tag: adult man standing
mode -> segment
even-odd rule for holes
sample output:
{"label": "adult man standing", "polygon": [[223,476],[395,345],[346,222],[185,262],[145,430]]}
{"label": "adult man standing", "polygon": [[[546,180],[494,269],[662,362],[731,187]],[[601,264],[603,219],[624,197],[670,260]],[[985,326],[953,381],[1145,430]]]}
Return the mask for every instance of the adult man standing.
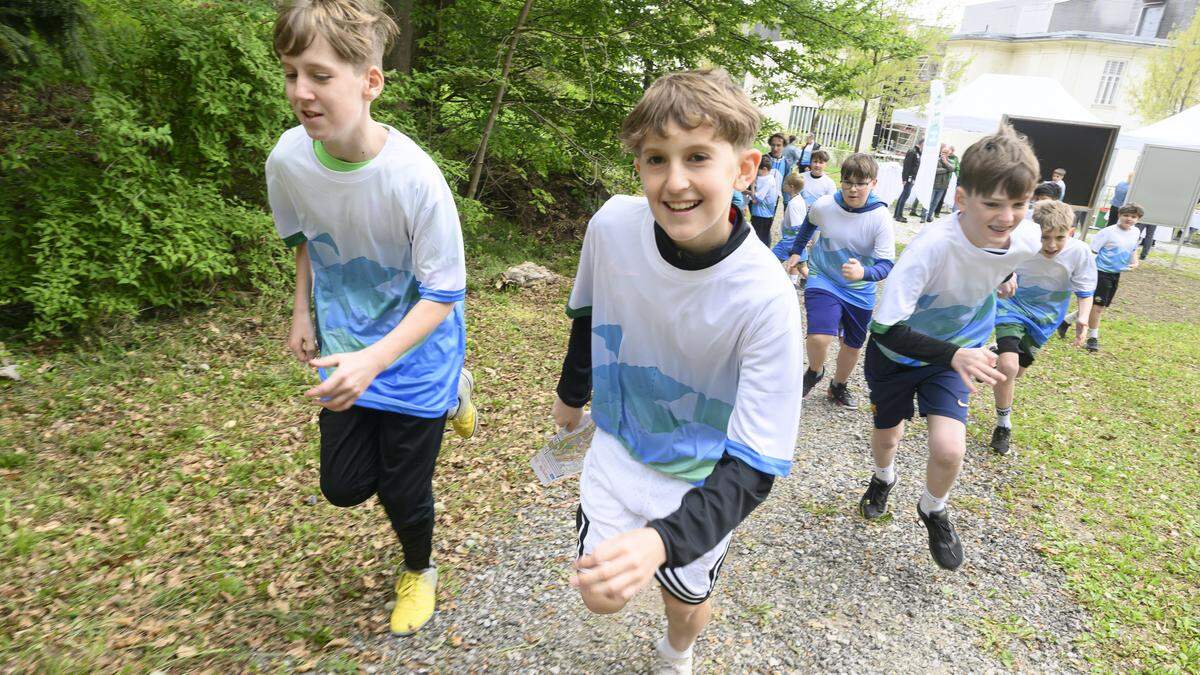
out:
{"label": "adult man standing", "polygon": [[[904,216],[904,206],[913,188],[916,178],[921,156],[921,147],[923,143],[923,137],[918,136],[914,141],[914,145],[906,153],[903,161],[902,172],[903,189],[901,195],[897,200],[894,211],[894,219],[899,222],[908,222]],[[916,217],[916,203],[915,200],[910,214]]]}

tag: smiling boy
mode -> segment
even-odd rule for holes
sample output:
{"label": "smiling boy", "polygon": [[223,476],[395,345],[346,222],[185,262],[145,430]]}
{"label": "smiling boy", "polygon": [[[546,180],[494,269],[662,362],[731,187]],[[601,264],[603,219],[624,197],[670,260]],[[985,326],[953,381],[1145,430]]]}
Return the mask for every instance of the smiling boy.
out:
{"label": "smiling boy", "polygon": [[1027,143],[1006,126],[999,132],[978,141],[964,152],[956,198],[961,210],[926,226],[905,250],[890,274],[880,302],[875,311],[864,366],[874,417],[871,449],[875,467],[859,507],[864,518],[877,519],[886,513],[888,495],[897,482],[894,458],[917,399],[920,414],[928,419],[928,458],[924,493],[917,506],[918,516],[927,528],[930,553],[940,567],[953,570],[963,563],[963,549],[947,508],[948,495],[959,473],[964,455],[968,400],[976,379],[992,386],[1005,378],[996,368],[997,357],[983,346],[994,328],[996,287],[1011,276],[1015,267],[1037,255],[1041,247],[1039,227],[1023,218],[1038,177],[1038,161]]}
{"label": "smiling boy", "polygon": [[282,7],[274,28],[274,48],[282,63],[287,98],[301,125],[283,133],[265,164],[268,192],[277,233],[296,250],[296,285],[289,348],[296,358],[319,370],[322,383],[304,394],[320,407],[320,488],[330,502],[342,508],[357,505],[377,495],[401,544],[406,569],[399,575],[390,627],[397,636],[415,633],[434,613],[437,572],[431,561],[434,520],[432,477],[448,414],[458,434],[469,437],[477,426],[469,373],[461,371],[466,343],[463,310],[465,271],[462,236],[453,196],[437,165],[408,137],[371,119],[370,105],[383,89],[382,54],[396,27],[375,0],[297,0]]}
{"label": "smiling boy", "polygon": [[574,428],[590,395],[597,429],[581,473],[576,572],[571,579],[591,612],[616,613],[654,576],[661,586],[668,631],[657,646],[658,672],[691,672],[692,645],[711,616],[710,597],[734,529],[767,496],[775,478],[790,470],[800,413],[800,394],[793,385],[802,369],[800,314],[795,292],[773,254],[753,238],[740,213],[730,207],[730,194],[753,181],[761,156],[752,146],[761,120],[756,108],[723,71],[701,70],[667,74],[652,85],[622,125],[620,140],[634,155],[645,195],[612,197],[589,222],[567,312],[574,319],[552,415],[559,427]]}
{"label": "smiling boy", "polygon": [[[1074,211],[1062,201],[1044,200],[1034,206],[1033,220],[1041,229],[1041,253],[1016,267],[1017,290],[1014,296],[998,300],[996,318],[998,368],[1006,378],[994,386],[997,420],[989,446],[999,454],[1008,454],[1012,427],[1011,416],[1016,381],[1034,361],[1038,352],[1066,314],[1072,292],[1079,298],[1079,314],[1088,317],[1097,278],[1097,268],[1087,244],[1073,237]],[[1084,323],[1078,323],[1076,345],[1082,344]]]}

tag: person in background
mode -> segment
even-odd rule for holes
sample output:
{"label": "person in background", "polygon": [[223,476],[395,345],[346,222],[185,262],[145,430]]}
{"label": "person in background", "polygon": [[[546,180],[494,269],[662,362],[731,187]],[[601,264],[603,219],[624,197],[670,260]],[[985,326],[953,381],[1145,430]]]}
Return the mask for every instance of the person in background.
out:
{"label": "person in background", "polygon": [[1107,214],[1107,225],[1111,226],[1116,223],[1120,207],[1124,205],[1133,176],[1135,172],[1130,172],[1126,179],[1117,184]]}
{"label": "person in background", "polygon": [[799,149],[800,158],[799,161],[799,171],[802,173],[808,170],[811,164],[812,154],[821,149],[821,145],[815,141],[815,134],[811,133],[807,134],[804,144]]}
{"label": "person in background", "polygon": [[[902,173],[903,189],[896,203],[894,211],[894,219],[899,222],[908,222],[904,216],[904,207],[914,185],[920,161],[923,137],[919,136],[914,140],[914,145],[906,152],[902,167]],[[909,214],[915,216],[916,202]]]}
{"label": "person in background", "polygon": [[939,215],[949,184],[953,168],[948,159],[950,150],[948,145],[943,144],[941,147],[936,170],[930,208],[926,210],[924,222],[932,222],[935,216]]}

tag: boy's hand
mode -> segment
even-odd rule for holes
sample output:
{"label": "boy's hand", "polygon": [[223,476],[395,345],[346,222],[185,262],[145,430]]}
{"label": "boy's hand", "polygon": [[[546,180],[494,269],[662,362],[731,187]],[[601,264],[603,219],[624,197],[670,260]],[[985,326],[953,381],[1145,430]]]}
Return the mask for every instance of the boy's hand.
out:
{"label": "boy's hand", "polygon": [[997,288],[996,292],[998,298],[1009,298],[1013,296],[1017,289],[1017,285],[1016,274],[1006,281],[1001,283]]}
{"label": "boy's hand", "polygon": [[807,279],[809,275],[809,267],[807,262],[800,262],[798,267],[799,273],[803,279]]}
{"label": "boy's hand", "polygon": [[305,396],[311,398],[313,402],[334,411],[342,411],[352,406],[384,367],[367,348],[354,352],[344,352],[310,360],[309,365],[315,368],[327,368],[336,367],[335,371],[322,383],[305,392]]}
{"label": "boy's hand", "polygon": [[551,412],[552,417],[556,425],[561,429],[572,431],[576,429],[582,420],[583,409],[569,406],[556,396]]}
{"label": "boy's hand", "polygon": [[998,356],[985,348],[960,348],[955,352],[950,365],[960,376],[966,384],[970,392],[975,393],[977,389],[974,384],[974,380],[978,380],[990,386],[1005,380],[1005,375],[996,368]]}
{"label": "boy's hand", "polygon": [[857,281],[863,279],[865,271],[859,260],[851,258],[841,266],[841,272],[844,278],[848,281]]}
{"label": "boy's hand", "polygon": [[791,254],[785,262],[784,264],[785,270],[789,275],[797,272],[797,266],[801,264],[800,258],[800,254]]}
{"label": "boy's hand", "polygon": [[1140,259],[1136,255],[1132,257],[1131,265],[1127,268],[1129,272],[1138,268],[1140,264]]}
{"label": "boy's hand", "polygon": [[310,317],[306,314],[294,314],[287,345],[294,357],[301,362],[305,363],[318,356],[319,350],[312,321]]}
{"label": "boy's hand", "polygon": [[591,554],[582,557],[575,562],[576,573],[570,579],[570,584],[582,591],[600,594],[610,599],[628,601],[649,582],[658,568],[666,562],[665,546],[658,532],[651,528],[645,527],[624,533],[600,543]]}

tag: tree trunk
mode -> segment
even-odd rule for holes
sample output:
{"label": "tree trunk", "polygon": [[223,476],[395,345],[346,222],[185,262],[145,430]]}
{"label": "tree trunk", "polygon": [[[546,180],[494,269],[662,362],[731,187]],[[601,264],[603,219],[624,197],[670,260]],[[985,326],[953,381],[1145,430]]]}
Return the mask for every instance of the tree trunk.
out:
{"label": "tree trunk", "polygon": [[526,0],[518,16],[503,64],[498,89],[482,133],[480,143],[472,163],[471,176],[465,195],[469,199],[473,199],[477,194],[489,138],[502,105],[508,84],[508,79],[520,32],[531,9],[534,0]]}
{"label": "tree trunk", "polygon": [[865,96],[864,95],[862,107],[857,128],[855,141],[854,152],[860,152],[863,129],[868,115],[870,98]]}
{"label": "tree trunk", "polygon": [[413,5],[414,0],[388,0],[388,5],[398,25],[400,31],[392,47],[385,57],[384,62],[385,69],[398,71],[403,74],[408,74],[412,71],[414,54],[413,50],[415,42],[414,36]]}

